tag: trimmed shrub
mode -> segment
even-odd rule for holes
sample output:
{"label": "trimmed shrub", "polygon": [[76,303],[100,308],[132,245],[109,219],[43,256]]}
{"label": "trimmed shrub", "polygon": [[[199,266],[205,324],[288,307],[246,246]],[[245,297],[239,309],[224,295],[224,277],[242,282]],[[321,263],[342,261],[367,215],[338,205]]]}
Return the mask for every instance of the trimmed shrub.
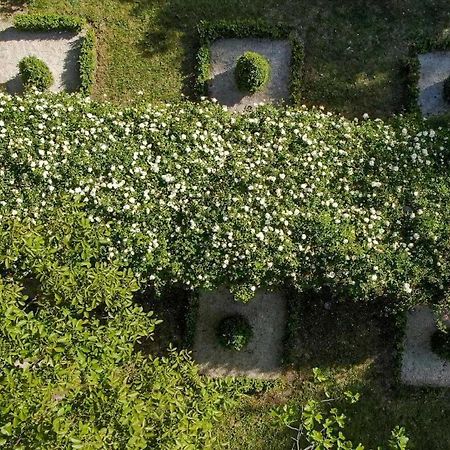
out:
{"label": "trimmed shrub", "polygon": [[34,56],[30,56],[22,59],[19,63],[19,70],[22,81],[25,88],[35,87],[40,90],[47,90],[54,82],[52,74],[46,63],[40,59]]}
{"label": "trimmed shrub", "polygon": [[437,330],[431,337],[431,347],[433,352],[439,356],[447,360],[450,360],[450,333],[441,330]]}
{"label": "trimmed shrub", "polygon": [[79,17],[53,14],[21,14],[14,17],[14,27],[20,30],[35,31],[49,31],[53,30],[70,31],[81,31],[85,24],[85,20]]}
{"label": "trimmed shrub", "polygon": [[82,43],[80,50],[79,62],[80,72],[80,92],[85,95],[89,95],[91,92],[94,79],[96,63],[96,58],[95,43],[96,41],[94,32],[90,27],[87,31]]}
{"label": "trimmed shrub", "polygon": [[443,91],[444,98],[449,104],[450,102],[450,75],[449,75],[444,82],[444,86]]}
{"label": "trimmed shrub", "polygon": [[243,315],[237,314],[223,318],[218,324],[216,330],[216,335],[219,342],[222,346],[230,350],[241,351],[249,342],[253,335],[252,329],[247,319]]}
{"label": "trimmed shrub", "polygon": [[254,93],[261,90],[267,83],[270,77],[270,63],[264,56],[258,53],[249,51],[243,54],[237,61],[235,69],[235,80],[240,91]]}

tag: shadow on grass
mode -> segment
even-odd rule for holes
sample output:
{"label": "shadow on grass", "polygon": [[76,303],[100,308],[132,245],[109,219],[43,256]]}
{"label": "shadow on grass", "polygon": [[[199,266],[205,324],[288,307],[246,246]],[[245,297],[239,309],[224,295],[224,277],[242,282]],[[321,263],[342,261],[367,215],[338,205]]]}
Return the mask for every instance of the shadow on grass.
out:
{"label": "shadow on grass", "polygon": [[8,15],[13,14],[19,11],[25,6],[26,2],[25,0],[0,0],[0,14],[3,14]]}

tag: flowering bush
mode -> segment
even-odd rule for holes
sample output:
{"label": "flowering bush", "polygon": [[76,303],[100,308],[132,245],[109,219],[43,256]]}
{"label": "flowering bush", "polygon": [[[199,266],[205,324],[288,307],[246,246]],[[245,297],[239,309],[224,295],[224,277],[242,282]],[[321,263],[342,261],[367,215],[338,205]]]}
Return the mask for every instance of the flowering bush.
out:
{"label": "flowering bush", "polygon": [[433,301],[447,290],[450,236],[448,159],[449,130],[430,128],[427,123],[400,118],[387,124],[380,120],[352,121],[320,110],[260,108],[245,115],[232,115],[213,103],[142,106],[121,109],[77,96],[44,94],[16,97],[0,94],[0,221],[10,217],[44,224],[64,207],[83,211],[94,226],[108,227],[110,234],[99,242],[104,258],[119,259],[143,282],[151,282],[156,288],[177,282],[191,288],[213,288],[225,284],[239,292],[250,292],[261,286],[272,286],[288,282],[300,289],[326,285],[355,299],[384,294],[402,295],[412,301]]}
{"label": "flowering bush", "polygon": [[236,62],[235,73],[236,84],[241,91],[250,93],[254,93],[265,87],[270,77],[270,63],[264,56],[258,53],[249,51],[240,56]]}
{"label": "flowering bush", "polygon": [[19,71],[24,87],[27,88],[33,87],[40,90],[46,90],[53,84],[54,80],[51,71],[45,62],[34,56],[29,56],[22,59],[19,63]]}

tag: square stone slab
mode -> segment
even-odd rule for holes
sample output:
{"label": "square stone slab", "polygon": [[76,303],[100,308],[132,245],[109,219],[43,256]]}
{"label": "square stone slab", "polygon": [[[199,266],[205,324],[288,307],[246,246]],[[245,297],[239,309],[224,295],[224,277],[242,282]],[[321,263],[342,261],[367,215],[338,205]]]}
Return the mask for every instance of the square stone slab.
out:
{"label": "square stone slab", "polygon": [[419,104],[422,114],[426,116],[438,115],[450,112],[450,104],[443,98],[443,82],[450,74],[450,51],[438,51],[419,55],[420,68],[419,91]]}
{"label": "square stone slab", "polygon": [[[221,39],[215,41],[211,46],[212,79],[209,86],[210,97],[217,99],[219,103],[228,106],[230,110],[241,112],[247,107],[262,103],[279,103],[289,100],[290,92],[290,75],[291,45],[289,41],[285,40],[255,39]],[[271,67],[271,77],[266,87],[261,91],[251,95],[246,95],[238,90],[234,76],[234,69],[238,58],[247,51],[253,51],[261,54],[269,60]]]}
{"label": "square stone slab", "polygon": [[76,91],[79,87],[79,54],[81,36],[75,33],[62,31],[38,32],[19,31],[5,22],[0,22],[0,85],[6,86],[7,91],[11,93],[21,93],[24,89],[20,78],[18,65],[21,59],[27,56],[36,56],[47,64],[54,78],[54,84],[50,87],[50,91]]}
{"label": "square stone slab", "polygon": [[[212,292],[204,292],[200,294],[194,342],[193,356],[200,367],[201,373],[214,377],[233,376],[247,376],[253,378],[271,379],[279,377],[281,373],[281,365],[286,319],[286,301],[283,295],[277,292],[257,291],[253,300],[246,304],[234,300],[232,295],[225,288]],[[225,349],[218,343],[215,333],[216,326],[221,319],[231,314],[241,314],[246,317],[253,329],[253,337],[246,347],[240,351],[236,351]]]}
{"label": "square stone slab", "polygon": [[435,317],[430,307],[420,306],[408,312],[405,334],[404,349],[402,357],[401,372],[401,378],[404,383],[419,386],[426,385],[431,386],[446,387],[450,386],[450,362],[440,357],[433,352],[431,348],[431,336],[437,330]]}

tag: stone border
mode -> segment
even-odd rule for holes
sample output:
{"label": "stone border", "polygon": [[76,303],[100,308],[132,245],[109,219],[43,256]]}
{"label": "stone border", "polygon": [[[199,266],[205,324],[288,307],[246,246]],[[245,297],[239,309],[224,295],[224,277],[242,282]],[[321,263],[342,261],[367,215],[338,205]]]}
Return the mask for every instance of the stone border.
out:
{"label": "stone border", "polygon": [[227,39],[234,38],[238,39],[251,38],[260,38],[276,40],[288,40],[291,45],[290,82],[290,99],[293,104],[299,104],[301,99],[301,93],[303,74],[304,50],[303,44],[298,35],[296,29],[285,24],[277,24],[273,25],[261,20],[255,21],[230,21],[208,22],[203,21],[197,26],[198,38],[198,49],[196,54],[194,91],[197,98],[207,97],[209,94],[209,86],[211,78],[211,46],[217,39]]}
{"label": "stone border", "polygon": [[450,387],[450,362],[438,356],[432,351],[430,342],[432,334],[437,330],[436,321],[433,311],[428,306],[421,306],[415,308],[407,313],[405,331],[403,350],[401,361],[401,379],[404,383],[416,386],[425,386],[446,387]]}
{"label": "stone border", "polygon": [[[284,295],[278,292],[267,292],[260,290],[256,292],[255,296],[249,303],[236,302],[228,290],[222,288],[212,292],[202,291],[199,297],[193,349],[193,355],[200,368],[200,372],[213,377],[236,376],[245,376],[258,379],[273,379],[280,377],[287,313],[287,303]],[[253,336],[246,348],[239,352],[225,349],[218,343],[215,333],[215,327],[221,319],[232,314],[242,314],[248,319],[253,330]]]}
{"label": "stone border", "polygon": [[[217,39],[211,46],[211,63],[212,75],[209,86],[210,96],[215,99],[221,104],[227,106],[231,111],[242,112],[247,108],[260,104],[281,104],[289,99],[289,70],[291,55],[291,46],[289,41],[285,40],[253,39],[231,39]],[[242,93],[237,87],[234,74],[234,69],[238,58],[247,51],[251,51],[261,54],[269,60],[271,71],[270,80],[263,90],[250,94]]]}

